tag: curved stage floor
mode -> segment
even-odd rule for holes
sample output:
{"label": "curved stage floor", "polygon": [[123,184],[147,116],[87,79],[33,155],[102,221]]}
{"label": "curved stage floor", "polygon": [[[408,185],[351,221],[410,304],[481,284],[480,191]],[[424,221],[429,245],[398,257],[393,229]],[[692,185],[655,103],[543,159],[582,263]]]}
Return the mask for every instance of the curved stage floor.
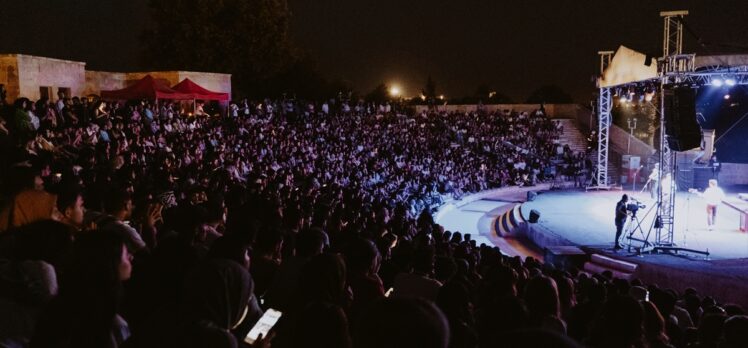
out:
{"label": "curved stage floor", "polygon": [[[637,269],[634,276],[648,282],[682,291],[689,286],[694,287],[704,294],[710,294],[722,300],[748,306],[748,298],[742,295],[748,290],[748,233],[739,232],[739,212],[723,204],[718,207],[717,228],[712,231],[707,230],[705,204],[703,200],[696,195],[678,192],[676,197],[674,242],[677,246],[710,252],[708,260],[702,255],[685,252],[674,254],[650,254],[638,255],[626,249],[627,243],[623,236],[621,240],[624,250],[612,250],[615,235],[614,216],[616,203],[624,192],[618,191],[600,192],[563,191],[559,192],[547,191],[538,195],[534,201],[524,203],[521,207],[524,216],[528,216],[533,208],[541,214],[537,224],[529,224],[528,237],[540,248],[561,245],[572,245],[579,246],[588,253],[595,253],[637,264]],[[634,193],[634,196],[648,206],[638,212],[644,236],[652,223],[655,210],[645,217],[652,203],[647,194]],[[633,237],[642,238],[642,233],[637,230]],[[642,243],[632,242],[636,247]]]}
{"label": "curved stage floor", "polygon": [[[572,191],[554,192],[550,191],[539,194],[534,201],[524,203],[521,208],[523,216],[529,216],[530,210],[534,209],[540,212],[539,227],[545,229],[549,239],[559,239],[553,243],[567,245],[588,246],[600,249],[613,248],[615,234],[614,217],[616,204],[624,192],[617,191],[609,192],[588,192]],[[693,194],[679,192],[676,196],[674,241],[677,246],[697,250],[708,251],[712,260],[748,258],[748,233],[739,232],[739,215],[737,211],[722,204],[718,209],[716,229],[712,231],[707,230],[705,204],[701,198]],[[634,193],[634,196],[647,206],[637,212],[642,230],[636,229],[633,237],[645,240],[656,214],[652,201],[647,194]],[[654,240],[655,229],[651,229],[650,241]],[[626,245],[627,241],[622,235],[621,244]],[[632,242],[632,245],[638,246],[642,243]]]}
{"label": "curved stage floor", "polygon": [[472,238],[479,244],[494,245],[500,248],[503,253],[512,256],[531,257],[542,259],[542,251],[524,239],[504,238],[497,236],[495,229],[495,223],[497,218],[515,205],[524,201],[528,191],[533,191],[541,189],[548,189],[551,185],[545,184],[532,187],[510,187],[482,192],[464,198],[458,201],[453,201],[441,207],[435,215],[435,221],[443,226],[445,230],[471,234]]}

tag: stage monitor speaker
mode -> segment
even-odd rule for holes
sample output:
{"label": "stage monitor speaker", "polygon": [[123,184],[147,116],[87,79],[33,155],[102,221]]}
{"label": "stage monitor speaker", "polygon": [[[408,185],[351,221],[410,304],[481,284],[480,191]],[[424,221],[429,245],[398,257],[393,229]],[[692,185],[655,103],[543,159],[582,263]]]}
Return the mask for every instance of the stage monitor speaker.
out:
{"label": "stage monitor speaker", "polygon": [[527,197],[526,201],[534,201],[538,194],[534,191],[528,191],[527,193]]}
{"label": "stage monitor speaker", "polygon": [[530,211],[529,218],[529,223],[537,223],[540,217],[540,213],[537,210],[533,209]]}
{"label": "stage monitor speaker", "polygon": [[684,151],[699,147],[701,144],[701,129],[696,119],[695,98],[695,90],[687,86],[664,90],[664,104],[665,132],[668,146],[671,150],[678,151]]}

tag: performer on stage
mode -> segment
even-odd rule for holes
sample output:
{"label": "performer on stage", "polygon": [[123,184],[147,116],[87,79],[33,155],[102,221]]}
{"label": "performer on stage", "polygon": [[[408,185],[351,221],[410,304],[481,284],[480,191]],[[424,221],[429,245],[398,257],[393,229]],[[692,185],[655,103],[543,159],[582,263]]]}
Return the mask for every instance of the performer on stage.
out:
{"label": "performer on stage", "polygon": [[617,204],[615,210],[615,220],[616,230],[615,245],[614,249],[621,249],[619,242],[620,237],[627,218],[627,213],[626,204],[628,200],[628,197],[625,193]]}
{"label": "performer on stage", "polygon": [[707,222],[708,226],[708,230],[713,230],[716,223],[716,219],[717,207],[725,198],[725,194],[723,190],[718,186],[718,182],[714,179],[709,179],[709,186],[703,193],[699,193],[696,189],[690,189],[689,192],[696,193],[700,196],[704,198],[706,202]]}
{"label": "performer on stage", "polygon": [[667,198],[671,193],[671,186],[675,185],[674,190],[674,192],[677,192],[677,184],[672,182],[672,177],[671,173],[667,173],[663,178],[662,182],[662,186],[663,200],[667,199]]}
{"label": "performer on stage", "polygon": [[648,181],[650,185],[650,191],[651,197],[652,199],[656,199],[658,193],[657,193],[659,185],[659,163],[655,163],[655,167],[654,168],[651,172],[649,176]]}

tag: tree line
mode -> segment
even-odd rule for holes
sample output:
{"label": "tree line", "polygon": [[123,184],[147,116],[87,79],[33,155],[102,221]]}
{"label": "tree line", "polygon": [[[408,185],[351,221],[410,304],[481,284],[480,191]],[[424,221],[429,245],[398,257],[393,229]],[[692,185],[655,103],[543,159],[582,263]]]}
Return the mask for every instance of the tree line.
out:
{"label": "tree line", "polygon": [[[364,95],[357,95],[347,82],[327,78],[317,68],[313,58],[294,44],[289,29],[291,14],[287,0],[149,0],[153,26],[142,34],[143,50],[142,58],[145,68],[156,70],[184,70],[231,73],[234,92],[238,95],[260,98],[265,97],[294,96],[318,100],[340,94],[353,98],[363,97],[368,100],[378,102],[392,100],[388,86],[382,83]],[[487,84],[480,84],[472,95],[446,100],[453,103],[510,103],[515,101],[504,94],[494,90]],[[524,101],[530,103],[561,103],[572,102],[572,98],[558,86],[546,85],[536,90]],[[430,76],[422,89],[421,98],[415,98],[413,102],[437,103],[445,101],[438,91],[436,82]]]}

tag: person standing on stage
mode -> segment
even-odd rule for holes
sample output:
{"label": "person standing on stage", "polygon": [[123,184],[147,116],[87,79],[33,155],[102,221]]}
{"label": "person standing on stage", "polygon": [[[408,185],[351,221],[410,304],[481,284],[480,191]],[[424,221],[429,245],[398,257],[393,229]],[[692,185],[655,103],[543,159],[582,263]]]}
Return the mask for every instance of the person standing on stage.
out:
{"label": "person standing on stage", "polygon": [[621,249],[619,242],[620,237],[622,233],[623,227],[626,221],[627,217],[627,213],[626,204],[628,200],[628,197],[625,193],[617,204],[615,210],[615,220],[616,230],[615,245],[614,249]]}
{"label": "person standing on stage", "polygon": [[650,190],[651,197],[652,199],[656,199],[658,194],[659,182],[659,163],[655,163],[655,167],[654,168],[651,172],[649,176]]}
{"label": "person standing on stage", "polygon": [[718,182],[714,179],[709,179],[709,186],[703,193],[699,193],[694,190],[688,190],[698,194],[705,199],[706,203],[707,221],[708,226],[708,230],[713,230],[716,223],[716,219],[717,207],[725,198],[725,194],[723,190],[718,186]]}
{"label": "person standing on stage", "polygon": [[673,182],[671,173],[666,173],[662,180],[662,185],[663,201],[667,199],[667,198],[671,193],[672,192],[677,192],[677,183]]}

